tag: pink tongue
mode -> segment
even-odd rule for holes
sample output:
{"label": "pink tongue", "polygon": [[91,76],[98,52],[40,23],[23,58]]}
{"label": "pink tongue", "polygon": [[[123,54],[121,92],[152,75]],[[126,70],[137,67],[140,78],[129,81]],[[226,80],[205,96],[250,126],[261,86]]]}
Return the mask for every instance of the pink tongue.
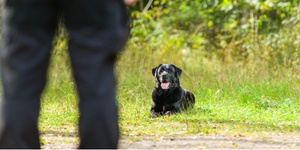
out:
{"label": "pink tongue", "polygon": [[162,90],[163,89],[168,89],[169,85],[169,82],[165,83],[161,83]]}

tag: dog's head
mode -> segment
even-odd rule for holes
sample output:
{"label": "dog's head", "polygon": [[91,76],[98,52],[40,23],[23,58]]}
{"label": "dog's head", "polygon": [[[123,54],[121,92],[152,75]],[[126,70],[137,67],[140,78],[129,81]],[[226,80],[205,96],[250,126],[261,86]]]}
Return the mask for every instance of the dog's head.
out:
{"label": "dog's head", "polygon": [[179,86],[179,76],[181,75],[182,71],[181,69],[172,64],[160,64],[159,66],[152,69],[152,73],[153,75],[156,79],[156,83],[155,88],[160,88],[164,90],[166,90],[174,88]]}

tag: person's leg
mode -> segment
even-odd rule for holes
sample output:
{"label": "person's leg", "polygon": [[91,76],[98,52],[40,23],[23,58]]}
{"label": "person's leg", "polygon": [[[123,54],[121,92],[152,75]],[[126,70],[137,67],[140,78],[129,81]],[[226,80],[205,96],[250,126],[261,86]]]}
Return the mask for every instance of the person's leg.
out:
{"label": "person's leg", "polygon": [[70,38],[69,45],[69,50],[75,79],[80,100],[79,103],[80,112],[79,129],[80,143],[79,148],[117,148],[119,136],[118,117],[118,112],[116,98],[116,84],[114,72],[114,66],[117,53],[123,48],[127,37],[128,31],[126,24],[126,18],[124,4],[119,0],[73,0],[72,3],[65,4],[65,17]]}
{"label": "person's leg", "polygon": [[[72,57],[74,73],[76,81],[80,99],[79,105],[80,111],[79,129],[80,143],[79,148],[117,148],[118,141],[119,137],[118,116],[118,111],[116,103],[115,82],[115,77],[113,71],[114,64],[115,58],[115,54],[97,53],[91,54],[99,56],[81,56],[85,54],[79,54],[76,52],[70,52]],[[88,61],[83,61],[84,58]],[[75,56],[77,55],[82,55],[80,56]]]}
{"label": "person's leg", "polygon": [[3,31],[3,42],[2,48],[0,51],[1,76],[3,91],[0,107],[0,148],[40,148],[39,138],[39,134],[37,126],[40,107],[40,96],[46,82],[46,74],[49,60],[50,52],[55,26],[55,12],[51,12],[51,3],[46,3],[46,1],[40,2],[40,0],[11,0],[6,1],[5,8]]}

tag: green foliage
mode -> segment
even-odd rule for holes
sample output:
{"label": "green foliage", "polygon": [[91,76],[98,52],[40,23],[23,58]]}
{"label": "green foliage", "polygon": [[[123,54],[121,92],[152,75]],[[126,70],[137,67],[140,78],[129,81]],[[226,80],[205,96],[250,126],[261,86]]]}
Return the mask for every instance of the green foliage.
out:
{"label": "green foliage", "polygon": [[264,0],[254,1],[249,0],[245,1],[241,0],[184,0],[162,1],[155,0],[147,11],[140,12],[139,9],[133,9],[132,14],[132,41],[141,43],[142,42],[152,43],[153,49],[178,49],[176,50],[187,49],[191,52],[198,51],[202,51],[203,56],[209,58],[216,57],[225,63],[235,61],[246,63],[267,63],[271,66],[282,65],[286,66],[299,65],[299,54],[298,50],[299,44],[300,14],[298,1],[294,0],[290,1]]}

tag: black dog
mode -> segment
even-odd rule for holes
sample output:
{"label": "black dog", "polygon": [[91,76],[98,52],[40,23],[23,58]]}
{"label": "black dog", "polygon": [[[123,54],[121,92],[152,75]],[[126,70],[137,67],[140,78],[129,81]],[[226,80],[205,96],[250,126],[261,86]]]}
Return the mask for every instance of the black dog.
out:
{"label": "black dog", "polygon": [[152,93],[152,104],[150,113],[150,117],[157,117],[161,115],[166,115],[178,113],[182,111],[182,110],[186,110],[188,107],[192,107],[195,103],[195,99],[194,94],[188,91],[181,88],[179,80],[179,76],[180,76],[182,72],[183,71],[175,66],[176,65],[170,64],[161,64],[157,67],[152,69],[152,73],[155,78],[155,87]]}

